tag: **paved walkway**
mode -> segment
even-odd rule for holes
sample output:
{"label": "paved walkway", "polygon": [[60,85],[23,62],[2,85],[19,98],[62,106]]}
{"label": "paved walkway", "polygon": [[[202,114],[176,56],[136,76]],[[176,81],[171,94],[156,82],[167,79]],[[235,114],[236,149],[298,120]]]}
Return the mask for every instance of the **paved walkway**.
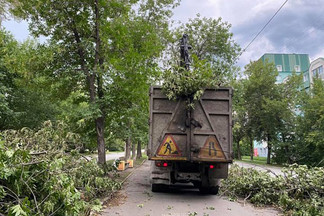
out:
{"label": "paved walkway", "polygon": [[143,165],[136,170],[125,183],[122,190],[107,204],[107,208],[103,210],[102,216],[184,216],[193,215],[202,216],[206,215],[213,216],[274,216],[282,214],[279,211],[271,207],[265,207],[261,208],[253,206],[247,202],[244,205],[244,201],[238,202],[230,202],[227,197],[223,197],[212,195],[203,195],[199,193],[198,189],[191,187],[181,187],[179,184],[178,187],[173,187],[163,193],[152,193],[149,180],[150,176],[150,166],[153,161],[146,161]]}

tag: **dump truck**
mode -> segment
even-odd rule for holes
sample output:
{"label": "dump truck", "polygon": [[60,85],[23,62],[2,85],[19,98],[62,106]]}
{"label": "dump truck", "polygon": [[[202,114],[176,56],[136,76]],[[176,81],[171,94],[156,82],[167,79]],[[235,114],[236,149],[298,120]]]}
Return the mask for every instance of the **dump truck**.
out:
{"label": "dump truck", "polygon": [[186,105],[187,98],[180,98],[176,100],[169,100],[164,93],[161,86],[150,86],[150,97],[149,143],[147,152],[149,160],[152,160],[150,179],[153,193],[165,190],[168,186],[180,183],[191,183],[203,193],[213,194],[217,194],[221,179],[227,178],[228,174],[228,168],[233,159],[232,136],[232,88],[228,87],[210,88],[204,89],[204,93],[199,100],[195,102],[194,109],[189,109]]}

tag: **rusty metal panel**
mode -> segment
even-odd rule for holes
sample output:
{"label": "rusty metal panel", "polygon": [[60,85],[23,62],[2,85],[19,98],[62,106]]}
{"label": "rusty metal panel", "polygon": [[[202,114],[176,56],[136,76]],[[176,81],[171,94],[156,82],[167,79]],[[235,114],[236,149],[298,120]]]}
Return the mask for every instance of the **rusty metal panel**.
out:
{"label": "rusty metal panel", "polygon": [[191,161],[209,161],[230,162],[233,160],[232,155],[232,107],[232,88],[222,88],[214,89],[206,89],[203,96],[201,98],[195,105],[195,109],[191,112],[191,122],[199,122],[195,124],[197,125],[191,124],[191,131],[190,144],[192,149],[191,154]]}
{"label": "rusty metal panel", "polygon": [[181,99],[176,101],[171,101],[166,98],[162,91],[162,87],[156,86],[150,88],[150,132],[148,152],[149,159],[156,160],[176,160],[232,162],[232,114],[231,105],[232,89],[230,88],[206,89],[200,100],[195,105],[195,109],[190,111],[186,110],[185,101]]}
{"label": "rusty metal panel", "polygon": [[[173,101],[168,100],[166,96],[162,92],[161,87],[155,86],[150,88],[150,132],[148,153],[149,159],[182,160],[187,160],[189,154],[188,150],[190,133],[189,128],[187,128],[185,124],[186,120],[186,116],[185,101],[181,100]],[[171,137],[172,143],[169,147],[170,153],[166,147],[168,143],[164,143],[168,137]],[[162,151],[161,148],[165,148]]]}

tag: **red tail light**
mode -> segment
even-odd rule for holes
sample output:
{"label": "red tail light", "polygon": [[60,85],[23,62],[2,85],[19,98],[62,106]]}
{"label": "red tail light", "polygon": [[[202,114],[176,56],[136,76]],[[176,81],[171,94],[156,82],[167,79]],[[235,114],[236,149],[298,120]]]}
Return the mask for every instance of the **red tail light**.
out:
{"label": "red tail light", "polygon": [[209,165],[210,170],[211,169],[214,169],[215,166],[213,165]]}
{"label": "red tail light", "polygon": [[163,162],[160,161],[156,161],[155,164],[157,167],[167,167],[171,165],[172,164],[170,164],[166,162],[161,161]]}

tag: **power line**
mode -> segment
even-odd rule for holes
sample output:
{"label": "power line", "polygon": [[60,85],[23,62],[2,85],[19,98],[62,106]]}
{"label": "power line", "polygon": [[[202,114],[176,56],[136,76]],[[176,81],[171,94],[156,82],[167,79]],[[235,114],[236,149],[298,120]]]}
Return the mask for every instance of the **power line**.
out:
{"label": "power line", "polygon": [[286,0],[275,13],[263,27],[250,42],[242,51],[237,58],[238,59],[247,49],[255,40],[268,25],[274,18],[279,12],[288,1],[289,0]]}

